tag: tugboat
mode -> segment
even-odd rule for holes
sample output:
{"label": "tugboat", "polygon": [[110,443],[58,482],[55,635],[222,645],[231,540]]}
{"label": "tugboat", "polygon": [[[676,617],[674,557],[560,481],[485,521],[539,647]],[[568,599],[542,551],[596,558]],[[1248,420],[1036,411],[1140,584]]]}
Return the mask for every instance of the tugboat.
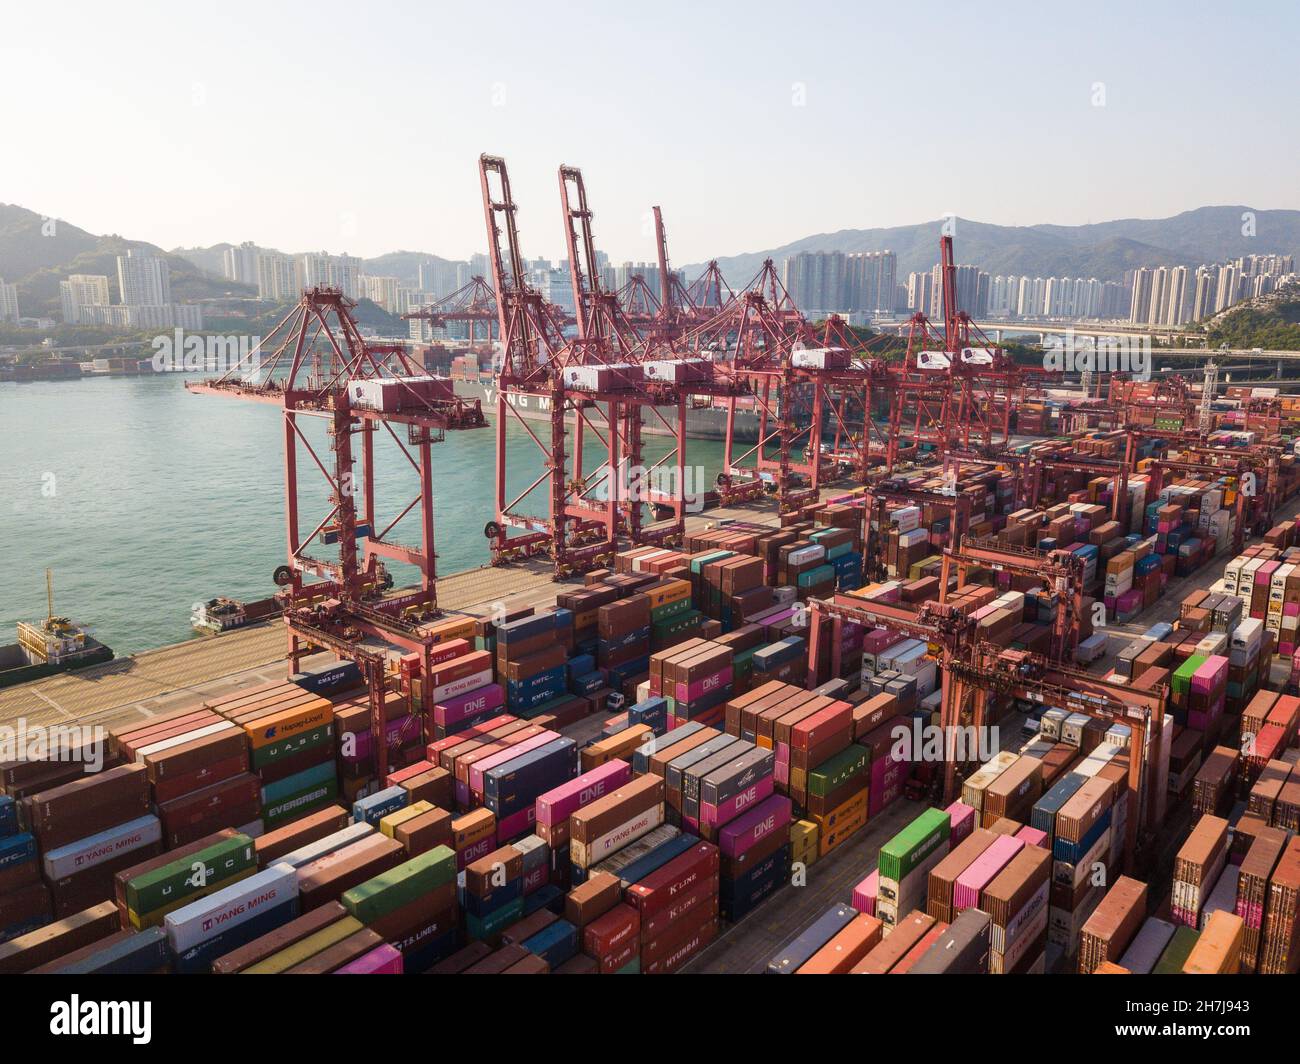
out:
{"label": "tugboat", "polygon": [[18,622],[17,627],[18,643],[0,646],[0,689],[62,672],[81,669],[111,661],[115,655],[112,649],[91,637],[83,626],[74,623],[69,618],[55,615],[53,607],[52,573],[47,568],[47,618],[37,623]]}
{"label": "tugboat", "polygon": [[204,603],[197,604],[193,612],[192,625],[197,632],[218,634],[242,626],[248,622],[248,614],[244,604],[234,599],[219,596]]}

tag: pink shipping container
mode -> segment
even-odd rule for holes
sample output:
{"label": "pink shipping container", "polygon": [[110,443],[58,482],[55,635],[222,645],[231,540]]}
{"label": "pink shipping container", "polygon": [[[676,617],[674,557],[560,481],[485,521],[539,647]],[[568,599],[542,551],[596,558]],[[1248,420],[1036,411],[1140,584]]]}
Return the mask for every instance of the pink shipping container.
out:
{"label": "pink shipping container", "polygon": [[1010,836],[1001,836],[969,867],[957,879],[954,887],[953,902],[954,912],[978,906],[981,892],[1025,845],[1023,840]]}
{"label": "pink shipping container", "polygon": [[950,848],[955,846],[972,832],[975,825],[976,809],[959,801],[955,801],[945,810],[950,816]]}
{"label": "pink shipping container", "polygon": [[718,846],[722,853],[728,857],[734,858],[742,856],[761,841],[775,834],[788,834],[788,827],[792,818],[792,803],[785,796],[775,795],[768,798],[724,827],[719,835]]}
{"label": "pink shipping container", "polygon": [[383,944],[337,970],[333,974],[403,974],[403,965],[402,954],[390,944]]}
{"label": "pink shipping container", "polygon": [[[407,715],[388,722],[385,727],[388,749],[394,749],[418,738],[421,733],[419,718],[414,715]],[[352,734],[352,741],[341,755],[343,761],[350,763],[359,763],[370,759],[372,734],[369,728]]]}
{"label": "pink shipping container", "polygon": [[721,688],[733,680],[733,666],[727,666],[716,673],[691,683],[676,683],[673,697],[679,702],[686,702],[693,701]]}
{"label": "pink shipping container", "polygon": [[879,891],[879,870],[873,870],[865,879],[855,886],[852,895],[851,903],[854,909],[867,915],[874,915]]}
{"label": "pink shipping container", "polygon": [[498,822],[497,837],[504,841],[511,840],[522,834],[530,832],[535,824],[536,804],[526,807]]}
{"label": "pink shipping container", "polygon": [[493,683],[455,696],[434,706],[434,722],[443,727],[454,726],[469,717],[489,709],[494,709],[504,705],[504,690],[500,684]]}
{"label": "pink shipping container", "polygon": [[892,629],[876,628],[866,632],[863,641],[862,648],[865,653],[877,654],[902,640],[903,634]]}
{"label": "pink shipping container", "polygon": [[1209,656],[1203,664],[1196,670],[1191,679],[1191,687],[1193,691],[1212,694],[1221,689],[1226,683],[1229,662],[1227,658],[1219,656]]}
{"label": "pink shipping container", "polygon": [[1048,837],[1045,831],[1029,826],[1025,826],[1018,831],[1014,837],[1023,841],[1026,845],[1042,847],[1046,845]]}
{"label": "pink shipping container", "polygon": [[750,787],[728,799],[721,807],[702,802],[700,804],[700,822],[710,827],[730,823],[745,810],[771,796],[774,789],[774,776],[770,774],[762,777]]}
{"label": "pink shipping container", "polygon": [[620,759],[614,759],[601,766],[539,796],[535,804],[537,822],[549,827],[564,821],[577,809],[611,792],[631,778],[631,769],[628,763]]}

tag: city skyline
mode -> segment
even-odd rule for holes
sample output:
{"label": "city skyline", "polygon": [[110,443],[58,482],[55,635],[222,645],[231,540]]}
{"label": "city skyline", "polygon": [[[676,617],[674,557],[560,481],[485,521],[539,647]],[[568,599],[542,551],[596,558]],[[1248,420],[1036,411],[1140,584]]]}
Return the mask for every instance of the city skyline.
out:
{"label": "city skyline", "polygon": [[[315,247],[366,258],[402,248],[436,247],[446,257],[465,258],[482,247],[482,216],[475,163],[482,150],[505,155],[511,163],[526,254],[556,256],[562,244],[554,174],[562,162],[582,166],[590,184],[598,241],[616,262],[650,260],[653,241],[643,219],[653,204],[663,205],[674,263],[681,264],[842,228],[899,225],[952,213],[1005,225],[1078,224],[1110,218],[1163,217],[1209,202],[1295,206],[1300,138],[1284,135],[1293,127],[1286,48],[1300,15],[1280,4],[1246,14],[1212,10],[1189,20],[1178,5],[1113,6],[1082,20],[1018,3],[987,10],[932,3],[900,11],[824,3],[782,15],[808,34],[809,48],[792,50],[764,17],[744,18],[682,5],[647,15],[591,10],[573,22],[522,5],[507,10],[513,33],[493,33],[498,11],[434,13],[396,2],[340,32],[344,6],[326,3],[312,20],[265,7],[218,21],[167,6],[165,18],[140,20],[108,77],[93,52],[114,11],[75,3],[67,12],[85,32],[67,36],[35,6],[6,14],[0,84],[16,100],[40,84],[41,108],[13,108],[16,140],[43,144],[43,164],[14,167],[4,198],[100,232],[125,231],[165,248],[245,241],[297,251]],[[776,161],[783,143],[835,144],[815,165],[751,166],[754,143],[770,145]],[[151,131],[152,156],[139,157],[118,123],[86,123],[81,107],[93,91],[118,118]],[[673,59],[630,78],[618,46],[631,38]],[[915,41],[939,34],[951,43],[939,78],[916,61]],[[1134,181],[1133,164],[1164,160],[1180,166],[1178,181]],[[831,24],[837,41],[861,42],[862,56],[826,57],[816,43]],[[1015,29],[1024,63],[991,63],[986,55]],[[591,57],[581,76],[559,61],[576,35]],[[1008,92],[1020,100],[1014,129],[988,121]],[[236,56],[257,74],[243,81],[216,77],[222,58]],[[341,130],[360,147],[320,163]],[[337,92],[326,73],[337,65],[361,91]],[[703,97],[710,122],[681,123]],[[718,54],[745,55],[744,69],[718,65]],[[276,44],[292,37],[300,44],[287,62]],[[90,181],[82,166],[89,153],[103,162]],[[48,137],[48,130],[76,126],[78,137]],[[1213,81],[1194,77],[1198,65],[1218,71]],[[319,107],[268,107],[317,99]],[[952,157],[986,161],[953,169]],[[461,47],[467,41],[487,41],[492,50]]]}

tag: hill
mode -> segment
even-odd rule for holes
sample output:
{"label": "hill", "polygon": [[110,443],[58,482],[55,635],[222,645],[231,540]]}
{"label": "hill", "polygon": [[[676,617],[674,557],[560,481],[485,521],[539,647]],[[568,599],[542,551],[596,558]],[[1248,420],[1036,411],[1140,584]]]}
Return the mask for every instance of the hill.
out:
{"label": "hill", "polygon": [[1267,295],[1245,301],[1217,315],[1206,324],[1207,345],[1214,349],[1224,344],[1237,349],[1259,348],[1265,350],[1300,350],[1300,283]]}
{"label": "hill", "polygon": [[[1257,210],[1241,206],[1202,207],[1166,219],[1127,219],[1077,226],[1044,225],[1008,227],[957,218],[955,232],[956,255],[959,263],[973,263],[994,275],[1014,273],[1035,276],[1081,276],[1120,281],[1126,270],[1142,266],[1197,265],[1255,253],[1300,254],[1300,210]],[[719,266],[733,285],[746,283],[769,257],[778,263],[801,251],[831,251],[852,252],[893,250],[897,256],[899,282],[905,281],[908,272],[928,270],[937,263],[941,221],[916,225],[867,229],[847,229],[809,236],[778,247],[718,258]],[[1255,236],[1243,235],[1243,213],[1253,212]],[[703,263],[685,267],[690,278],[702,271]]]}
{"label": "hill", "polygon": [[18,286],[19,304],[24,316],[59,316],[59,283],[72,273],[105,274],[109,276],[111,300],[120,301],[116,272],[116,257],[133,248],[166,258],[169,266],[173,297],[181,302],[232,296],[256,296],[256,287],[231,282],[210,273],[181,256],[168,253],[147,242],[131,240],[116,234],[97,236],[61,220],[47,218],[19,206],[0,204],[0,277]]}

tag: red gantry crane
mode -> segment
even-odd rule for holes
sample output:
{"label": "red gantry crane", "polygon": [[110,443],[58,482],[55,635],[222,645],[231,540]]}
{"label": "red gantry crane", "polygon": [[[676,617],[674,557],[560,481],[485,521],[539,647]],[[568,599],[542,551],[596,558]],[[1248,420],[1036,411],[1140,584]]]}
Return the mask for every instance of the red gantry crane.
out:
{"label": "red gantry crane", "polygon": [[[1011,408],[1024,397],[1029,383],[1047,373],[1029,373],[1008,357],[1000,347],[993,345],[958,304],[952,237],[944,234],[940,239],[943,328],[940,333],[921,310],[909,322],[907,359],[895,379],[890,419],[887,465],[891,470],[905,452],[914,456],[926,444],[942,452],[955,447],[964,450],[1005,447],[1010,439]],[[905,448],[904,437],[912,441]]]}
{"label": "red gantry crane", "polygon": [[[276,570],[288,640],[289,674],[297,673],[301,659],[322,648],[359,664],[369,689],[376,776],[382,779],[387,768],[384,709],[390,646],[419,657],[424,676],[428,674],[433,643],[418,622],[437,615],[432,446],[445,438],[446,431],[486,427],[479,403],[455,397],[449,380],[425,374],[402,344],[370,344],[361,336],[351,310],[356,305],[337,288],[319,287],[305,291],[298,303],[247,358],[219,378],[186,383],[187,390],[273,404],[283,410],[287,563]],[[418,486],[412,500],[385,525],[376,507],[375,436],[389,436],[416,476]],[[300,503],[299,457],[317,469],[326,486],[325,514],[305,535]],[[390,582],[384,560],[411,564],[421,573],[417,589],[401,597],[382,597]],[[419,526],[414,544],[393,538],[400,523],[413,513]],[[423,684],[424,704],[414,716],[426,729],[432,718],[431,685]],[[313,417],[324,423],[324,441],[312,441],[302,426]]]}
{"label": "red gantry crane", "polygon": [[[615,295],[604,290],[598,274],[590,211],[580,171],[570,166],[560,169],[561,197],[576,309],[576,336],[565,336],[553,311],[529,283],[519,245],[515,204],[504,159],[486,154],[480,158],[480,174],[503,351],[497,390],[496,516],[485,526],[494,565],[545,552],[552,557],[557,578],[605,565],[622,540],[632,543],[671,543],[682,534],[688,504],[685,430],[687,405],[693,394],[725,393],[731,384],[718,384],[706,359],[648,358],[643,339],[628,320]],[[507,486],[512,448],[506,426],[513,422],[521,427],[542,455],[542,471],[512,497]],[[676,446],[648,470],[642,463],[643,415],[655,419]],[[548,414],[549,435],[538,435],[515,407],[531,403]],[[672,508],[673,519],[652,529],[644,524],[645,508],[654,502]],[[589,434],[603,451],[601,462],[589,472],[585,452]],[[546,486],[546,502],[542,513],[525,513],[526,500]],[[667,491],[655,487],[657,469],[668,471]],[[676,408],[676,422],[668,422],[660,407]]]}
{"label": "red gantry crane", "polygon": [[478,328],[485,325],[482,341],[490,343],[494,338],[498,315],[495,294],[482,276],[474,276],[467,284],[439,300],[404,314],[402,319],[428,321],[433,328],[444,328],[451,323],[466,323],[468,327],[468,342],[471,347],[479,342]]}

